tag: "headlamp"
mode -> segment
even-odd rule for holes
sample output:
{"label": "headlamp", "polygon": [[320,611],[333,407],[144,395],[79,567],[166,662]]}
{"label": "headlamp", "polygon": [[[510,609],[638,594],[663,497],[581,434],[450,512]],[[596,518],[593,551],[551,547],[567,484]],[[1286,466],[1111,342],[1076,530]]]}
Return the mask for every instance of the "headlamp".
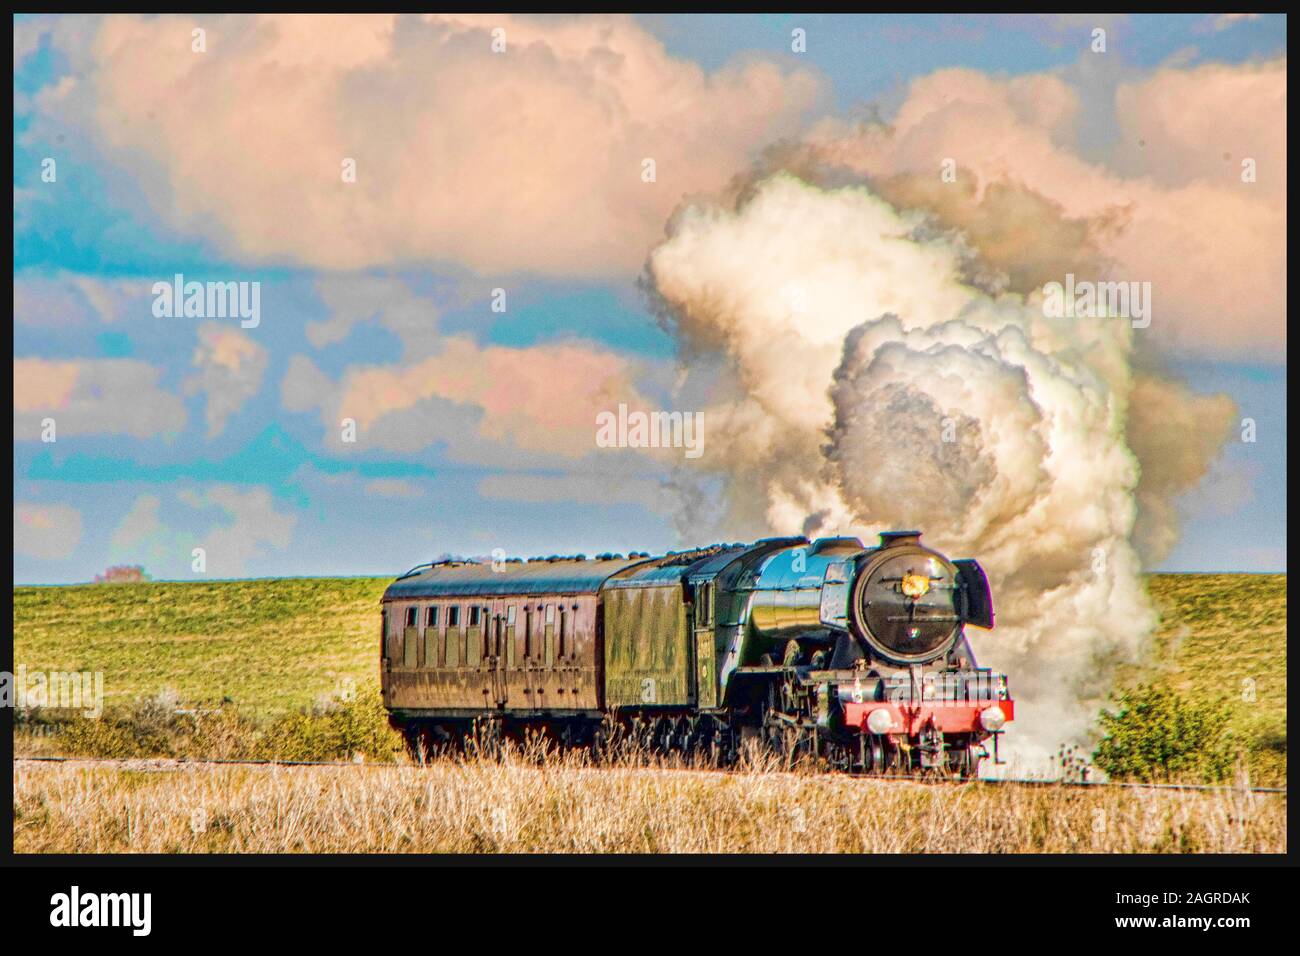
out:
{"label": "headlamp", "polygon": [[867,727],[870,732],[874,734],[883,734],[889,732],[893,726],[893,719],[891,714],[888,709],[882,708],[871,711],[867,718]]}
{"label": "headlamp", "polygon": [[995,733],[1001,730],[1006,721],[1006,715],[998,705],[992,705],[981,712],[979,718],[981,726],[988,732]]}
{"label": "headlamp", "polygon": [[928,575],[907,573],[903,575],[901,582],[901,589],[903,594],[914,600],[924,596],[930,589],[930,579]]}

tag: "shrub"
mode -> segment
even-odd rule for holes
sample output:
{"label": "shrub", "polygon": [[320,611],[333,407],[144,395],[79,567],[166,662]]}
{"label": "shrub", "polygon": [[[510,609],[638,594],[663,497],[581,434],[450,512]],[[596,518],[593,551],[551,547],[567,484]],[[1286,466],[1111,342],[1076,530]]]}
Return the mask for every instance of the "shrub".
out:
{"label": "shrub", "polygon": [[1225,779],[1231,771],[1234,755],[1227,731],[1228,711],[1227,706],[1189,701],[1168,687],[1143,684],[1115,695],[1116,710],[1102,710],[1099,720],[1104,736],[1094,754],[1094,763],[1113,779],[1144,781],[1191,780],[1214,781]]}
{"label": "shrub", "polygon": [[150,580],[149,576],[140,565],[121,565],[108,568],[104,573],[95,575],[94,583],[138,583]]}
{"label": "shrub", "polygon": [[401,737],[389,727],[386,713],[377,690],[364,692],[351,702],[337,702],[308,711],[299,711],[281,716],[269,726],[260,742],[260,756],[277,759],[300,760],[348,760],[359,754],[372,760],[392,760],[403,750]]}
{"label": "shrub", "polygon": [[65,719],[54,728],[58,747],[68,754],[118,758],[161,757],[290,760],[350,760],[358,754],[371,761],[393,761],[403,752],[401,737],[390,729],[377,687],[358,694],[356,701],[339,702],[259,720],[227,704],[211,710],[176,710],[175,701],[162,697],[140,700],[129,706],[107,707],[98,719]]}

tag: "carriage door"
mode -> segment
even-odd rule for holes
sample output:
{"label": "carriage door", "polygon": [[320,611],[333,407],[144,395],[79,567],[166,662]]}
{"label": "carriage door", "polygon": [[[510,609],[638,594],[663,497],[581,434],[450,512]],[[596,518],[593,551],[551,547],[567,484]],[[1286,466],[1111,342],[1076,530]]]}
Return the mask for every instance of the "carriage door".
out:
{"label": "carriage door", "polygon": [[490,669],[493,702],[498,706],[503,706],[508,699],[507,668],[510,655],[508,632],[512,629],[508,620],[508,611],[505,602],[498,601],[493,603],[490,610],[490,619],[486,622],[487,648],[489,659],[485,662]]}
{"label": "carriage door", "polygon": [[717,706],[717,683],[715,641],[714,637],[715,615],[714,601],[715,595],[713,582],[697,584],[695,591],[694,617],[695,659],[697,682],[697,707],[710,708]]}

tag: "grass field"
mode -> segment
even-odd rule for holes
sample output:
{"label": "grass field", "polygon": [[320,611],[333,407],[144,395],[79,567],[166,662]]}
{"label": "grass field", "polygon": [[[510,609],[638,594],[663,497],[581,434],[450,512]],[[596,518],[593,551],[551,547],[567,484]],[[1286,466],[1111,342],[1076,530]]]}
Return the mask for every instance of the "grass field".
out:
{"label": "grass field", "polygon": [[389,579],[301,579],[35,587],[14,587],[14,661],[36,671],[103,671],[105,704],[122,704],[168,691],[187,706],[212,706],[227,698],[248,713],[272,713],[309,705],[337,693],[349,678],[359,687],[378,683],[380,599]]}
{"label": "grass field", "polygon": [[1248,752],[1251,777],[1258,783],[1285,785],[1287,732],[1286,603],[1286,574],[1253,575],[1233,574],[1184,575],[1162,574],[1149,576],[1149,591],[1162,617],[1149,661],[1122,669],[1118,678],[1122,685],[1161,680],[1192,700],[1222,702],[1229,706],[1232,733]]}
{"label": "grass field", "polygon": [[1286,796],[1242,791],[1197,792],[1102,788],[997,786],[978,783],[937,787],[898,781],[873,781],[828,774],[787,773],[757,764],[747,772],[728,774],[624,766],[588,768],[576,760],[552,758],[541,765],[509,756],[499,761],[435,762],[427,766],[305,767],[300,768],[207,766],[160,769],[19,763],[14,768],[14,847],[18,853],[64,852],[541,853],[897,853],[1260,853],[1286,850]]}

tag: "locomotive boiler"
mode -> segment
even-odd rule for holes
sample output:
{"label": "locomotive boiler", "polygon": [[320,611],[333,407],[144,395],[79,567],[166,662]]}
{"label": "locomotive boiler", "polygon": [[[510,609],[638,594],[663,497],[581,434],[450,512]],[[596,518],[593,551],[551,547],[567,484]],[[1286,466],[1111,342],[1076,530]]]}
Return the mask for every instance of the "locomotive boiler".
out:
{"label": "locomotive boiler", "polygon": [[919,531],[884,532],[870,549],[857,538],[778,538],[678,552],[484,562],[446,561],[417,567],[390,584],[382,599],[381,677],[384,705],[414,752],[428,752],[485,732],[492,739],[541,731],[566,744],[605,747],[616,737],[636,738],[651,749],[706,755],[724,764],[736,759],[748,740],[791,758],[807,755],[840,770],[871,773],[929,771],[972,777],[985,757],[996,757],[998,737],[1015,714],[1005,676],[977,666],[964,627],[993,627],[992,601],[984,572],[975,560],[951,560],[922,544]]}

